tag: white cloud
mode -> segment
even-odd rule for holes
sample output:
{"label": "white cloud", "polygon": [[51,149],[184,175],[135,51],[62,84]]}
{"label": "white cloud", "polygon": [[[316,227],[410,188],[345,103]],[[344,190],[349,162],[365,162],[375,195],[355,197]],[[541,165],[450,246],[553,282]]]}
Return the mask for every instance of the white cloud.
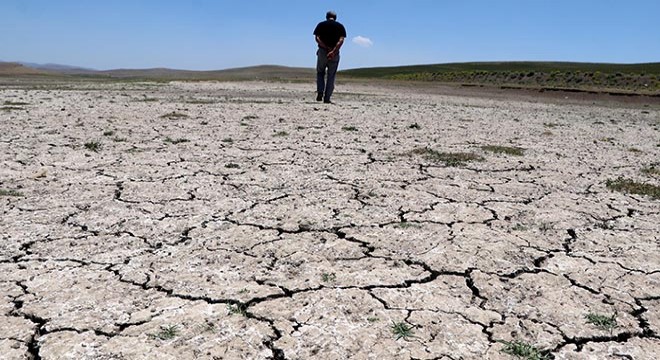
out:
{"label": "white cloud", "polygon": [[352,42],[362,47],[368,48],[369,47],[373,46],[373,41],[370,39],[366,37],[361,36],[357,36],[352,39]]}

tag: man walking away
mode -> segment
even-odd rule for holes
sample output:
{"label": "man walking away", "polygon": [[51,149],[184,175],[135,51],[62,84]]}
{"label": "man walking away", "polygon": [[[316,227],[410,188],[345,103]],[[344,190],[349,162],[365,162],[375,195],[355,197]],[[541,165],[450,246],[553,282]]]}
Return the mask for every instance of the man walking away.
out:
{"label": "man walking away", "polygon": [[[340,57],[339,51],[343,44],[346,37],[346,31],[343,25],[335,20],[338,18],[336,13],[332,11],[328,11],[326,15],[326,21],[320,22],[316,27],[314,31],[315,38],[318,45],[317,56],[317,102],[322,100],[326,103],[331,103],[330,99],[334,89],[334,82],[339,63]],[[327,69],[327,82],[325,78],[326,73]]]}

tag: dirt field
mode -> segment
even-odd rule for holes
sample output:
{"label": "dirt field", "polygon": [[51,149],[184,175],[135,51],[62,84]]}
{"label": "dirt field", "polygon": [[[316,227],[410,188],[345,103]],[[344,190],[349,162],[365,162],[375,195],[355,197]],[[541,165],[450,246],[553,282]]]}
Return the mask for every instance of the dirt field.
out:
{"label": "dirt field", "polygon": [[[315,103],[312,84],[246,83],[175,83],[158,85],[137,83],[50,89],[0,89],[0,359],[517,359],[660,359],[660,201],[653,189],[660,183],[660,108],[656,105],[573,102],[551,99],[458,96],[355,84],[340,84],[334,106]],[[633,193],[618,191],[620,184],[636,184]]]}

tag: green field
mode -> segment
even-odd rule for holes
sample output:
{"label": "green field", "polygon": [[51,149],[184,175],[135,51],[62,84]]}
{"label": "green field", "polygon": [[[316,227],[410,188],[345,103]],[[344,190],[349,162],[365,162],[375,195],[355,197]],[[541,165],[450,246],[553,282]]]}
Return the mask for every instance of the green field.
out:
{"label": "green field", "polygon": [[473,62],[469,63],[457,63],[426,65],[353,69],[342,71],[342,75],[354,78],[368,78],[400,80],[436,81],[438,82],[483,85],[513,86],[536,88],[590,90],[603,91],[623,91],[641,93],[656,94],[660,92],[660,63],[629,64],[580,63],[568,62]]}

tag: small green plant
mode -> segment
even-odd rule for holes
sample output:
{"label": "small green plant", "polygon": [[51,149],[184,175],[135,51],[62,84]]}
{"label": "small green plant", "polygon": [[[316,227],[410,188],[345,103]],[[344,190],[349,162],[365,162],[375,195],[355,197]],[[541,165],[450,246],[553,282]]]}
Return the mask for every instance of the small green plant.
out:
{"label": "small green plant", "polygon": [[242,120],[246,121],[247,120],[251,120],[258,119],[259,117],[255,115],[247,115],[242,118]]}
{"label": "small green plant", "polygon": [[652,164],[642,169],[641,172],[644,174],[654,176],[660,176],[660,164]]}
{"label": "small green plant", "polygon": [[343,129],[341,130],[346,131],[351,131],[355,132],[358,131],[357,127],[353,126],[345,126],[341,128]]}
{"label": "small green plant", "polygon": [[24,110],[24,108],[15,106],[2,106],[4,107],[0,107],[0,110],[7,112],[9,112],[15,110]]}
{"label": "small green plant", "polygon": [[136,101],[141,102],[156,102],[160,100],[157,98],[146,97],[146,94],[144,97],[136,100]]}
{"label": "small green plant", "polygon": [[440,152],[427,148],[418,148],[411,151],[411,154],[416,155],[422,155],[427,159],[431,161],[440,162],[444,162],[446,166],[461,166],[468,162],[477,161],[482,161],[485,159],[477,154],[460,152],[454,153]]}
{"label": "small green plant", "polygon": [[627,149],[629,152],[640,154],[644,152],[643,151],[639,149],[634,147],[631,147]]}
{"label": "small green plant", "polygon": [[120,136],[115,136],[112,140],[115,142],[126,142],[127,140],[126,138],[118,137]]}
{"label": "small green plant", "polygon": [[102,147],[102,144],[98,141],[92,141],[85,143],[84,146],[86,149],[91,151],[96,152],[100,151]]}
{"label": "small green plant", "polygon": [[245,294],[249,293],[249,290],[246,288],[242,288],[239,292],[239,294]]}
{"label": "small green plant", "polygon": [[553,229],[554,227],[553,223],[543,222],[539,224],[539,229],[543,232],[547,232]]}
{"label": "small green plant", "polygon": [[588,313],[585,317],[587,323],[591,324],[602,330],[609,331],[611,332],[613,329],[617,327],[616,314],[610,316],[599,314],[592,313]]}
{"label": "small green plant", "polygon": [[168,113],[161,116],[160,117],[160,118],[167,119],[184,119],[189,117],[187,114],[179,113],[175,111],[175,112]]}
{"label": "small green plant", "polygon": [[8,190],[4,189],[0,189],[0,196],[17,197],[22,197],[23,195],[22,193],[16,190],[10,189]]}
{"label": "small green plant", "polygon": [[245,305],[243,304],[238,303],[236,304],[227,304],[227,309],[230,315],[236,315],[247,316],[247,309]]}
{"label": "small green plant", "polygon": [[405,221],[404,221],[394,225],[394,226],[402,229],[417,228],[422,227],[418,224]]}
{"label": "small green plant", "polygon": [[396,340],[403,338],[404,340],[408,340],[410,338],[415,337],[413,331],[413,327],[409,325],[404,322],[396,322],[392,321],[391,330]]}
{"label": "small green plant", "polygon": [[631,179],[627,179],[622,177],[620,177],[614,180],[606,180],[606,187],[611,190],[626,193],[641,195],[645,195],[655,199],[660,199],[660,186],[644,183],[637,182]]}
{"label": "small green plant", "polygon": [[526,231],[527,229],[527,227],[525,225],[518,223],[511,229],[514,231]]}
{"label": "small green plant", "polygon": [[336,280],[336,275],[333,273],[323,273],[321,276],[321,280],[324,282],[328,283],[329,282],[335,282]]}
{"label": "small green plant", "polygon": [[502,341],[504,347],[502,350],[504,353],[515,356],[521,359],[530,360],[545,360],[550,358],[545,353],[538,349],[534,346],[525,342],[519,341],[511,341],[513,342]]}
{"label": "small green plant", "polygon": [[279,131],[275,133],[274,132],[273,137],[285,137],[289,135],[288,132],[284,131]]}
{"label": "small green plant", "polygon": [[408,128],[413,129],[421,129],[421,127],[418,123],[414,123],[410,125],[409,124]]}
{"label": "small green plant", "polygon": [[520,156],[524,155],[524,153],[525,149],[518,147],[501,146],[493,145],[487,145],[480,148],[484,150],[485,151],[487,151],[500,154],[504,154],[516,156]]}
{"label": "small green plant", "polygon": [[189,142],[190,140],[184,138],[174,139],[167,137],[164,141],[164,142],[173,144],[177,144]]}
{"label": "small green plant", "polygon": [[229,164],[225,164],[225,168],[236,169],[241,167],[238,164],[234,163],[227,163]]}
{"label": "small green plant", "polygon": [[107,130],[103,132],[103,136],[112,136],[116,133],[112,130]]}
{"label": "small green plant", "polygon": [[231,138],[226,138],[222,140],[222,142],[231,144],[232,143],[235,141]]}
{"label": "small green plant", "polygon": [[366,320],[371,323],[377,322],[381,320],[377,317],[367,317],[367,319]]}
{"label": "small green plant", "polygon": [[559,126],[559,124],[557,123],[543,123],[544,127],[549,128],[555,128]]}
{"label": "small green plant", "polygon": [[160,331],[157,333],[148,335],[152,338],[162,340],[169,340],[175,338],[179,333],[179,329],[177,325],[161,325],[160,327]]}

